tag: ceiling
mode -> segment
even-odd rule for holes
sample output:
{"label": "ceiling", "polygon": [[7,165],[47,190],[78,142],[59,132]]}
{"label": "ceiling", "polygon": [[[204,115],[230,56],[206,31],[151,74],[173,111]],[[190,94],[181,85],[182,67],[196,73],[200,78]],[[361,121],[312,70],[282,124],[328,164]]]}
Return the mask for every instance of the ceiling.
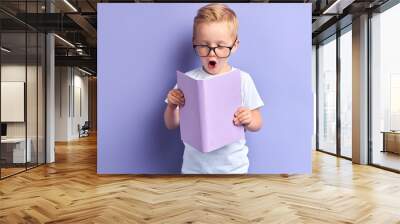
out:
{"label": "ceiling", "polygon": [[[97,67],[96,62],[97,53],[96,49],[97,33],[97,3],[106,2],[111,2],[115,3],[122,2],[184,2],[182,1],[175,1],[123,0],[47,0],[48,4],[46,9],[46,0],[0,0],[0,19],[1,29],[3,33],[2,38],[3,47],[7,43],[9,48],[11,47],[23,53],[24,48],[19,46],[25,46],[25,38],[23,38],[26,28],[30,31],[49,32],[55,32],[60,38],[55,38],[56,50],[56,65],[65,65],[85,67],[95,72]],[[312,28],[313,44],[317,43],[335,33],[337,28],[344,27],[351,23],[351,18],[367,10],[371,10],[379,6],[389,0],[263,0],[253,0],[251,1],[216,1],[219,2],[240,2],[269,3],[312,3]],[[33,52],[32,48],[36,48],[35,43],[29,43],[27,52]],[[184,1],[187,2],[216,2],[214,1]],[[48,13],[51,7],[53,13]]]}

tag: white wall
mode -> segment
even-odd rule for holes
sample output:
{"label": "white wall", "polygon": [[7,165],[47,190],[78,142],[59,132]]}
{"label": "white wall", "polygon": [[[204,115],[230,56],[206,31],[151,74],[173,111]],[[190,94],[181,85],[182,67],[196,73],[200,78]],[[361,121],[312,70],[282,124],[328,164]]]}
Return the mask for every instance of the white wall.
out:
{"label": "white wall", "polygon": [[[77,138],[79,137],[78,128],[78,124],[83,125],[85,121],[88,121],[88,77],[86,76],[81,76],[82,72],[81,74],[77,69],[73,71],[75,72],[74,79],[74,93],[75,95],[73,97],[75,101],[74,104],[74,108],[72,108],[72,113],[71,128],[72,126],[71,134],[73,138]],[[76,74],[77,71],[79,72],[77,76]]]}
{"label": "white wall", "polygon": [[[26,69],[25,64],[23,65],[13,64],[10,64],[6,65],[2,65],[1,68],[1,81],[15,81],[26,82],[25,78],[26,74]],[[25,137],[25,123],[23,122],[10,122],[12,123],[7,123],[7,136],[10,137]],[[28,67],[28,71],[32,69],[32,67]],[[1,110],[5,110],[8,108],[1,108]],[[32,74],[29,71],[28,74]]]}
{"label": "white wall", "polygon": [[[12,81],[25,82],[26,74],[28,79],[27,96],[27,109],[28,131],[28,138],[31,133],[35,133],[36,137],[36,127],[37,117],[36,110],[37,106],[36,89],[36,66],[28,66],[16,64],[6,64],[1,66],[1,81],[4,82]],[[25,137],[25,122],[7,122],[7,137]],[[2,108],[2,110],[6,110],[8,108]],[[43,105],[39,105],[40,108]],[[41,73],[41,70],[38,71]]]}
{"label": "white wall", "polygon": [[65,67],[56,67],[55,70],[55,141],[68,141],[68,133],[69,125],[68,127],[69,107],[69,98],[68,94],[70,81],[69,68]]}
{"label": "white wall", "polygon": [[[78,128],[78,124],[83,125],[88,119],[88,77],[75,68],[69,67],[56,67],[55,102],[55,118],[56,122],[55,141],[67,141],[79,138]],[[81,104],[81,113],[79,107]]]}
{"label": "white wall", "polygon": [[[30,147],[31,149],[32,161],[35,162],[37,157],[40,163],[44,163],[45,137],[45,129],[44,102],[45,98],[44,93],[45,93],[44,76],[41,66],[31,65],[25,66],[25,64],[11,63],[1,65],[1,82],[24,82],[26,85],[26,105],[21,108],[24,114],[26,111],[27,120],[22,122],[7,122],[7,138],[23,138],[27,136],[31,143]],[[10,108],[2,107],[1,111],[11,110]],[[16,111],[7,111],[12,113],[16,113]],[[40,156],[36,156],[38,152]]]}

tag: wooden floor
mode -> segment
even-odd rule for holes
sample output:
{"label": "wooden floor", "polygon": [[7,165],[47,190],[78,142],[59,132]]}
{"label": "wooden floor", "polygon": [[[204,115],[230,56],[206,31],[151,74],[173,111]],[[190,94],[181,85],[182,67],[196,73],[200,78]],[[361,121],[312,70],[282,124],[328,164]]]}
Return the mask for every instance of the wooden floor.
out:
{"label": "wooden floor", "polygon": [[26,170],[25,167],[23,168],[0,168],[1,170],[1,176],[2,178],[5,177],[21,172]]}
{"label": "wooden floor", "polygon": [[211,176],[140,176],[128,175],[100,176],[96,174],[96,138],[91,137],[66,144],[56,144],[56,163],[39,167],[0,181],[0,223],[174,223],[357,223],[400,223],[400,175],[369,166],[354,165],[349,161],[318,152],[313,153],[313,175]]}
{"label": "wooden floor", "polygon": [[27,163],[27,167],[25,167],[25,164],[18,164],[18,167],[13,167],[1,168],[1,178],[5,178],[9,176],[14,175],[21,172],[28,170],[26,169],[31,169],[36,167],[38,165],[35,163]]}

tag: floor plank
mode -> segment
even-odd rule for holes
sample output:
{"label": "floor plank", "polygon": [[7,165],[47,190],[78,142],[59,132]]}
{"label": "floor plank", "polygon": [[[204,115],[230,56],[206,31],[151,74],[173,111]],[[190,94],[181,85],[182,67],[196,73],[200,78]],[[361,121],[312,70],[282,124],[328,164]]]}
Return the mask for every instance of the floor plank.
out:
{"label": "floor plank", "polygon": [[313,174],[308,175],[189,176],[101,175],[96,175],[96,138],[93,136],[68,143],[56,143],[56,163],[42,166],[0,181],[0,223],[375,223],[400,223],[400,175],[373,167],[353,164],[349,161],[318,152],[313,152]]}

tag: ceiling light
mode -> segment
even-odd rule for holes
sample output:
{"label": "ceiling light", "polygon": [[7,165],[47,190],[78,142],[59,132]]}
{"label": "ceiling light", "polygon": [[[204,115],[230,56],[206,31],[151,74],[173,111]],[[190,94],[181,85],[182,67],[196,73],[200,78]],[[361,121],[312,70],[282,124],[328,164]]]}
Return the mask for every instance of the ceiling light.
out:
{"label": "ceiling light", "polygon": [[69,0],[64,0],[64,1],[73,11],[78,12],[78,10],[69,2],[67,1]]}
{"label": "ceiling light", "polygon": [[88,76],[92,76],[92,74],[87,71],[82,69],[78,67],[78,71],[79,70],[84,73],[90,75]]}
{"label": "ceiling light", "polygon": [[56,37],[68,45],[74,48],[75,48],[75,45],[74,45],[65,39],[60,36],[56,34],[54,34]]}
{"label": "ceiling light", "polygon": [[342,11],[356,0],[337,0],[325,10],[324,11],[322,14],[340,14],[344,12]]}
{"label": "ceiling light", "polygon": [[7,53],[10,53],[12,51],[4,47],[1,47],[1,51],[3,51]]}

